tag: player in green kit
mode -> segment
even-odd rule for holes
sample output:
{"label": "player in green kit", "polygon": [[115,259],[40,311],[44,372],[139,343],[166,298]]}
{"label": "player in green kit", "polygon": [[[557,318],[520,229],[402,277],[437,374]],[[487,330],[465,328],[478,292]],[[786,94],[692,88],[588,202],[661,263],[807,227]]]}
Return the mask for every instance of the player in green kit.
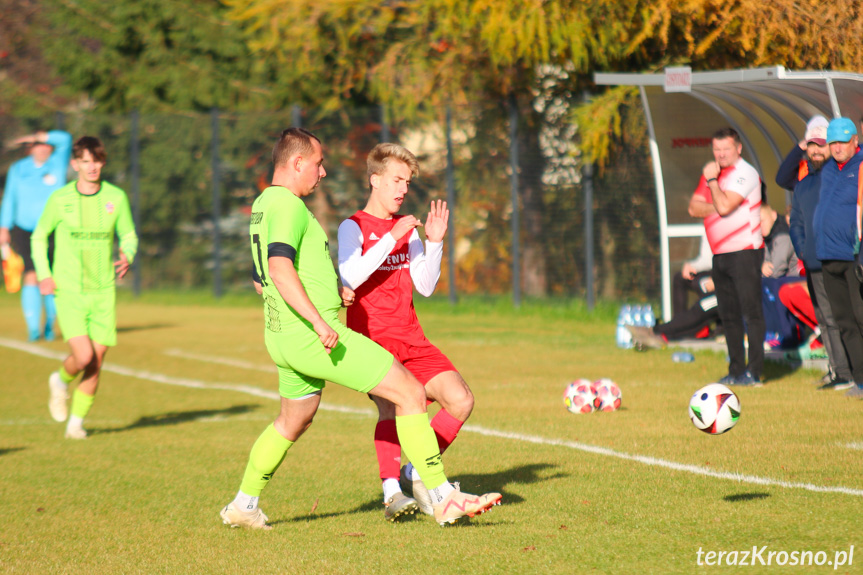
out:
{"label": "player in green kit", "polygon": [[[98,386],[101,367],[108,347],[116,345],[115,278],[124,276],[135,256],[138,242],[128,200],[124,191],[101,179],[101,170],[107,160],[104,147],[97,138],[84,136],[72,146],[72,166],[79,178],[52,193],[31,237],[32,254],[41,294],[46,295],[54,293],[61,331],[71,350],[58,371],[49,377],[50,394],[49,407],[52,417],[58,422],[68,420],[65,436],[72,439],[85,439],[87,434],[83,427],[83,420],[92,406]],[[48,265],[48,236],[53,232],[56,236],[53,269]],[[73,395],[69,416],[67,387],[83,371],[83,376]],[[115,231],[119,239],[120,255],[118,261],[112,262]]]}
{"label": "player in green kit", "polygon": [[419,472],[432,497],[435,519],[442,525],[485,512],[501,500],[497,492],[479,496],[463,493],[446,480],[435,435],[429,424],[424,388],[391,354],[367,338],[348,329],[337,318],[342,299],[325,232],[301,199],[313,192],[324,175],[322,143],[312,134],[298,127],[283,131],[273,151],[274,174],[272,183],[253,203],[250,227],[251,250],[257,280],[264,300],[265,344],[279,371],[280,413],[254,443],[237,497],[220,511],[223,524],[268,530],[267,518],[258,506],[258,498],[294,443],[311,424],[320,402],[325,380],[392,401],[396,407],[396,427],[402,447]]}

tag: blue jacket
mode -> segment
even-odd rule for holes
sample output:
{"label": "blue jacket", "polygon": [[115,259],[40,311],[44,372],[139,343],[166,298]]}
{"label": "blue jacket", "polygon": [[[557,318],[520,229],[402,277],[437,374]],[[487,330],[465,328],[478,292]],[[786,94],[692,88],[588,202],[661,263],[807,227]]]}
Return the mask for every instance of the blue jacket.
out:
{"label": "blue jacket", "polygon": [[827,260],[854,261],[859,248],[857,212],[858,187],[861,183],[861,164],[863,164],[863,151],[859,150],[840,170],[835,160],[830,159],[821,170],[821,186],[820,197],[814,215],[814,229],[816,244],[816,257],[823,262]]}
{"label": "blue jacket", "polygon": [[0,213],[0,227],[10,229],[14,226],[29,232],[34,230],[48,198],[52,192],[66,184],[66,178],[71,153],[72,137],[64,131],[50,131],[46,142],[54,147],[52,154],[43,165],[37,166],[30,156],[16,162],[11,166],[7,175]]}
{"label": "blue jacket", "polygon": [[[789,233],[797,256],[803,261],[806,269],[810,271],[817,271],[821,269],[821,261],[816,257],[815,235],[813,227],[813,220],[816,207],[819,199],[821,186],[821,170],[814,170],[806,155],[806,151],[795,145],[780,166],[776,178],[776,183],[782,187],[793,191]],[[799,179],[801,162],[806,162],[807,173],[803,178]]]}

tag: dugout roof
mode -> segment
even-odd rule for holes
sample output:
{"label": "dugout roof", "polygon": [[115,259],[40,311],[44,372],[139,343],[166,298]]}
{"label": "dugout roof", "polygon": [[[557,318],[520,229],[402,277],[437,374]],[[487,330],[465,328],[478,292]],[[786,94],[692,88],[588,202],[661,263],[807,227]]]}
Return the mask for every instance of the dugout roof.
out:
{"label": "dugout roof", "polygon": [[775,185],[775,176],[782,159],[803,136],[806,122],[814,115],[821,114],[828,118],[844,116],[858,122],[863,112],[863,75],[843,72],[789,71],[782,67],[693,73],[687,68],[670,68],[660,74],[598,73],[593,77],[597,85],[637,86],[640,92],[649,130],[649,142],[657,193],[661,242],[663,313],[666,320],[670,318],[670,275],[672,260],[676,271],[684,260],[695,256],[703,225],[688,215],[688,203],[705,163],[712,158],[710,135],[721,127],[732,126],[742,135],[744,157],[758,170],[767,186],[767,199],[781,214],[790,201],[790,193]]}

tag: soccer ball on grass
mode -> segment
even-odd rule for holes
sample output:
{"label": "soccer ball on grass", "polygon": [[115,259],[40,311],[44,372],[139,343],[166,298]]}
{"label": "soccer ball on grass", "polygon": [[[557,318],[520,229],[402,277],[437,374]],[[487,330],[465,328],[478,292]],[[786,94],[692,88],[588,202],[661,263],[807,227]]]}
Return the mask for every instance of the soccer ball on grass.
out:
{"label": "soccer ball on grass", "polygon": [[571,413],[591,413],[598,407],[599,403],[597,399],[596,391],[592,382],[585,379],[578,379],[568,384],[564,391],[563,400],[566,407]]}
{"label": "soccer ball on grass", "polygon": [[593,384],[596,390],[598,402],[597,410],[606,412],[615,411],[619,409],[621,405],[622,395],[620,388],[615,382],[607,378],[603,378],[598,380]]}

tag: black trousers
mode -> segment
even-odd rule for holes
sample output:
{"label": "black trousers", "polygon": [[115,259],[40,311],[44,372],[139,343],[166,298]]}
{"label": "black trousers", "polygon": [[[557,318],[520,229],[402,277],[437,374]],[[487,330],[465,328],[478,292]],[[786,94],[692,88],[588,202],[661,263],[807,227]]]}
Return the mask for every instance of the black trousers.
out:
{"label": "black trousers", "polygon": [[695,337],[700,331],[714,323],[719,319],[718,308],[715,294],[711,294],[701,298],[695,305],[688,309],[674,315],[669,322],[654,326],[654,332],[664,336],[669,340],[676,340]]}
{"label": "black trousers", "polygon": [[855,262],[851,261],[826,260],[822,262],[822,267],[824,286],[834,318],[839,328],[841,339],[847,352],[854,381],[859,384],[863,383],[863,296],[861,296],[861,284],[854,272]]}
{"label": "black trousers", "polygon": [[[719,316],[723,324],[730,361],[729,366],[729,374],[735,377],[742,375],[748,368],[754,378],[760,379],[763,370],[764,356],[765,323],[763,313],[761,291],[761,268],[764,256],[764,249],[740,251],[714,255],[712,275],[718,302]],[[747,365],[744,332],[748,335],[749,347],[749,356]]]}
{"label": "black trousers", "polygon": [[710,271],[697,273],[692,279],[685,278],[679,273],[675,274],[672,281],[672,315],[673,317],[686,312],[690,309],[689,298],[689,292],[695,293],[698,299],[703,297],[708,294],[702,287],[702,279],[710,277]]}

